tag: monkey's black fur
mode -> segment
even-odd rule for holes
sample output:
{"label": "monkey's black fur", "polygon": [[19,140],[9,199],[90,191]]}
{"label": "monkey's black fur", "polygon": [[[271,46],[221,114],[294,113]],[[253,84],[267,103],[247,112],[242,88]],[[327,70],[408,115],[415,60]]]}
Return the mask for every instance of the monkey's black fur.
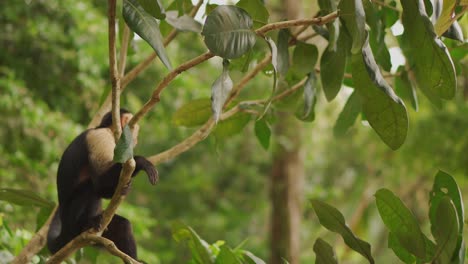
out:
{"label": "monkey's black fur", "polygon": [[[104,150],[95,150],[95,146],[89,144],[89,137],[95,134],[105,140],[111,140],[107,137],[113,137],[111,133],[98,133],[111,127],[112,123],[112,116],[109,111],[103,118],[99,126],[93,129],[86,130],[73,140],[63,153],[58,169],[57,178],[57,185],[59,204],[58,209],[52,220],[48,234],[47,241],[48,249],[54,254],[80,233],[90,228],[98,228],[100,223],[102,210],[101,203],[101,198],[111,198],[117,186],[122,167],[121,163],[113,163],[110,159],[104,162],[91,160],[91,152]],[[136,259],[137,255],[136,245],[130,222],[122,216],[115,215],[102,236],[112,240],[121,251]],[[158,174],[152,163],[142,156],[135,156],[136,166],[132,178],[142,169],[146,172],[151,183],[155,184]],[[126,114],[131,114],[126,110],[121,108],[120,113],[121,118]],[[113,152],[113,146],[104,149],[105,153]]]}

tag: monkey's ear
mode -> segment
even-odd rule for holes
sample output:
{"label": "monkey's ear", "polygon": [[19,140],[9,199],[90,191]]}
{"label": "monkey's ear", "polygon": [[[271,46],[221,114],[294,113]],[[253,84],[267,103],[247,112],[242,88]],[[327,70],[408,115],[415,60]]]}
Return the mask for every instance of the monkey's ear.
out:
{"label": "monkey's ear", "polygon": [[121,117],[121,123],[122,129],[127,123],[128,125],[128,123],[133,116],[132,114],[128,113],[124,114]]}

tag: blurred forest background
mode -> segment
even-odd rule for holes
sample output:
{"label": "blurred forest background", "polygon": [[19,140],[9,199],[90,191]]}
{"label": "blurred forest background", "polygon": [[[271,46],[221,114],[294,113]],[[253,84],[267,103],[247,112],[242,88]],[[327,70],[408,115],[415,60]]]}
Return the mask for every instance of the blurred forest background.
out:
{"label": "blurred forest background", "polygon": [[[53,202],[57,201],[55,180],[59,159],[65,147],[77,135],[84,130],[109,90],[106,1],[92,0],[72,1],[24,0],[18,1],[0,1],[0,153],[0,187],[27,189]],[[371,242],[378,263],[398,263],[397,259],[386,246],[386,234],[372,196],[379,187],[386,187],[397,193],[421,221],[427,221],[428,194],[436,171],[441,168],[455,176],[464,196],[468,198],[468,61],[466,49],[456,55],[459,87],[456,99],[446,103],[442,109],[436,109],[421,95],[418,112],[408,107],[410,122],[407,140],[399,150],[393,151],[383,143],[372,129],[360,120],[345,136],[334,136],[334,125],[349,93],[344,91],[331,103],[326,102],[322,92],[319,96],[314,123],[301,123],[299,153],[303,161],[304,178],[298,182],[301,192],[297,198],[303,202],[300,225],[293,235],[300,239],[300,263],[311,263],[315,257],[311,246],[318,236],[324,236],[333,243],[343,263],[360,263],[361,257],[345,248],[343,242],[319,225],[308,199],[319,198],[339,208],[356,234]],[[275,145],[265,150],[255,137],[254,126],[251,122],[240,134],[219,138],[211,135],[188,152],[158,166],[160,181],[156,186],[148,185],[146,177],[135,177],[131,193],[118,211],[132,222],[141,258],[150,263],[185,263],[191,253],[172,238],[171,224],[179,219],[190,226],[210,244],[222,239],[232,246],[244,243],[243,247],[265,260],[269,258],[271,220],[285,216],[271,214],[271,183],[276,157]],[[174,112],[182,105],[192,99],[209,97],[211,85],[220,69],[220,62],[209,61],[179,76],[162,95],[162,100],[142,122],[137,154],[151,156],[171,147],[191,134],[195,130],[178,126],[172,121]],[[21,207],[0,201],[0,259],[8,259],[17,254],[39,226],[35,222],[40,209],[33,207]],[[122,106],[135,112],[145,102],[158,80],[168,72],[158,60],[131,84],[122,96]],[[182,33],[166,48],[173,65],[177,65],[204,52],[206,48],[197,33]],[[133,43],[126,68],[133,67],[153,51],[146,43],[137,39]],[[271,79],[259,74],[243,93],[248,96],[269,94]],[[287,16],[284,12],[285,1],[272,1],[266,3],[277,21]],[[314,14],[319,9],[314,1],[294,1],[302,14]],[[280,142],[284,150],[298,145],[282,134],[273,133],[272,142]],[[466,15],[461,22],[464,33],[468,36]],[[233,81],[238,80],[243,74],[232,72]],[[169,6],[170,1],[162,0],[163,6]],[[390,48],[395,40],[387,39]],[[106,260],[105,253],[98,257]]]}

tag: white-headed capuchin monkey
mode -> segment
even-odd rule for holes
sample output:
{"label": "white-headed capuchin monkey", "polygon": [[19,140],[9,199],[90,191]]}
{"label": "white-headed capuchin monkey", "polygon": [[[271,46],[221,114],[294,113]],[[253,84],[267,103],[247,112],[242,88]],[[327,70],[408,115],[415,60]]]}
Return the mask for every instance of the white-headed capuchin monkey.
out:
{"label": "white-headed capuchin monkey", "polygon": [[[73,140],[64,152],[59,164],[57,176],[57,184],[59,207],[51,223],[47,239],[47,246],[51,253],[55,253],[75,237],[89,228],[98,228],[100,223],[102,211],[101,198],[111,198],[117,186],[122,168],[122,164],[113,162],[115,143],[112,129],[112,115],[109,111],[103,118],[99,126],[93,129],[86,130]],[[135,259],[137,258],[137,250],[130,222],[125,218],[116,214],[102,235],[114,242],[117,248]],[[141,170],[145,171],[148,176],[150,183],[154,185],[158,179],[158,173],[152,163],[142,156],[135,156],[136,166],[132,178]],[[125,126],[133,116],[130,112],[124,109],[120,109],[121,127]],[[134,142],[136,146],[139,127],[135,126],[133,133]]]}

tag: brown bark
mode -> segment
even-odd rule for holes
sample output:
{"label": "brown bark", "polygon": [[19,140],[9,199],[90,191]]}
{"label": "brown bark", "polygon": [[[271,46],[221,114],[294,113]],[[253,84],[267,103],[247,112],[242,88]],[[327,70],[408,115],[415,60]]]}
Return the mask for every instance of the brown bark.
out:
{"label": "brown bark", "polygon": [[[271,206],[271,216],[270,259],[269,263],[276,264],[284,263],[284,258],[291,264],[296,264],[300,263],[300,230],[302,214],[303,185],[304,179],[304,156],[301,146],[303,134],[301,124],[290,114],[283,113],[279,115],[277,124],[274,129],[277,140],[273,157],[273,165],[271,175],[271,188],[270,192]],[[288,20],[298,18],[300,14],[301,0],[282,0],[282,4],[284,12],[282,15],[287,17]]]}

